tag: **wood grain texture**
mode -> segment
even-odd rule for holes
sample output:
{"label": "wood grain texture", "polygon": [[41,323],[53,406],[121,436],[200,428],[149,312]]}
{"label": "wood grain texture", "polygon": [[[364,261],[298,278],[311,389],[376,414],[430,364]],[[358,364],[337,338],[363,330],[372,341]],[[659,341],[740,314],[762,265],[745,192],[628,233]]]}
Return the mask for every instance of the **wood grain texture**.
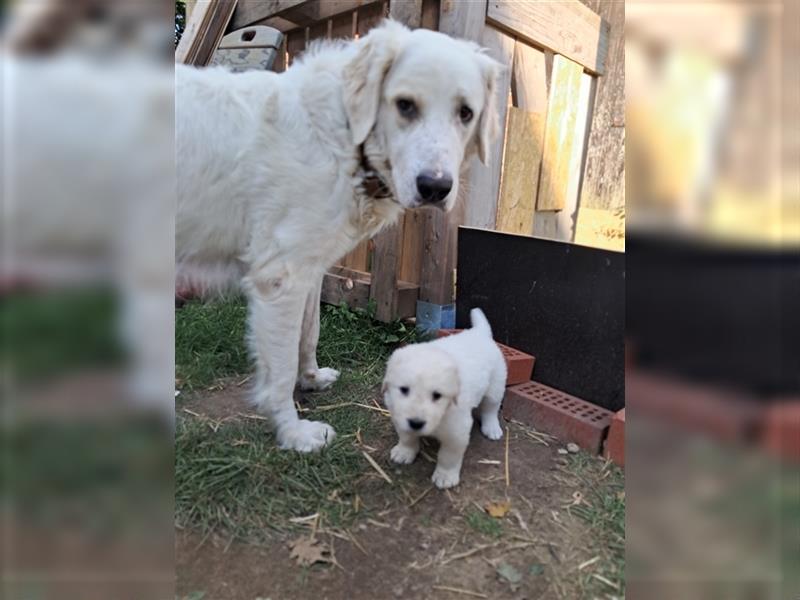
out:
{"label": "wood grain texture", "polygon": [[489,50],[489,54],[504,66],[505,70],[499,76],[495,90],[495,101],[498,109],[499,135],[490,148],[489,157],[489,165],[483,165],[476,158],[470,169],[467,184],[471,193],[463,199],[466,201],[465,214],[465,225],[484,228],[494,229],[496,224],[497,204],[502,170],[506,128],[508,101],[511,83],[515,41],[511,37],[489,26],[484,26],[482,45]]}
{"label": "wood grain texture", "polygon": [[536,45],[567,57],[582,65],[592,73],[600,74],[604,72],[608,41],[609,26],[600,16],[577,0],[561,0],[557,2],[541,0],[522,2],[514,2],[507,0],[490,0],[488,5],[487,20],[491,23],[512,32],[516,36]]}
{"label": "wood grain texture", "polygon": [[231,20],[231,29],[234,30],[254,24],[264,20],[270,17],[278,16],[282,13],[292,8],[309,2],[311,0],[239,0],[238,4]]}
{"label": "wood grain texture", "polygon": [[[545,56],[543,52],[518,41],[515,45],[512,79],[512,98],[516,110],[510,109],[508,130],[502,167],[503,171],[497,210],[497,230],[528,235],[532,234],[543,148],[544,126],[546,118],[548,97],[547,92]],[[514,120],[512,133],[512,114]]]}
{"label": "wood grain texture", "polygon": [[564,241],[573,241],[575,236],[576,222],[579,209],[579,199],[581,182],[586,153],[586,141],[589,131],[592,112],[591,108],[593,99],[596,78],[587,73],[581,73],[580,86],[576,101],[577,107],[574,128],[570,135],[571,141],[570,153],[567,159],[566,176],[564,192],[564,206],[558,211],[536,212],[534,224],[534,235]]}
{"label": "wood grain texture", "polygon": [[330,304],[338,305],[344,302],[351,308],[367,308],[370,296],[370,284],[369,279],[356,278],[343,274],[337,274],[333,272],[329,272],[324,275],[323,281],[321,298],[323,302]]}
{"label": "wood grain texture", "polygon": [[598,78],[591,133],[589,137],[586,163],[580,202],[582,207],[615,210],[625,205],[625,54],[624,39],[625,9],[624,2],[603,0],[585,0],[586,4],[601,15],[610,24],[609,47],[605,74]]}
{"label": "wood grain texture", "polygon": [[223,36],[230,21],[237,4],[236,0],[208,0],[210,1],[195,5],[187,21],[186,27],[176,50],[175,57],[175,62],[199,66],[204,66],[209,63]]}
{"label": "wood grain texture", "polygon": [[574,243],[608,250],[625,251],[625,208],[621,207],[611,210],[603,208],[592,208],[581,206],[578,212]]}
{"label": "wood grain texture", "polygon": [[573,148],[577,142],[575,133],[580,107],[579,102],[583,70],[579,64],[560,55],[555,55],[553,65],[552,80],[549,97],[544,141],[543,160],[540,185],[537,203],[537,210],[562,210],[565,206],[572,164]]}
{"label": "wood grain texture", "polygon": [[530,235],[533,229],[537,184],[542,154],[542,136],[544,120],[541,115],[511,106],[509,110],[503,175],[497,209],[496,230],[511,233]]}

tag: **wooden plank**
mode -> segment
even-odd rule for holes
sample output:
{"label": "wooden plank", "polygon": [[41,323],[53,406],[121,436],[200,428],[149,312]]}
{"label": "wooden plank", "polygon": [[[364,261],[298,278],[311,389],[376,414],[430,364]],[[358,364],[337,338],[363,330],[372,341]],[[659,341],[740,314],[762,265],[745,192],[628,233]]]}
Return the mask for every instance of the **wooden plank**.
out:
{"label": "wooden plank", "polygon": [[615,209],[625,206],[625,40],[624,36],[625,16],[625,6],[623,2],[609,2],[605,0],[586,0],[588,6],[596,11],[610,24],[609,47],[605,75],[598,78],[591,131],[588,143],[587,156],[580,201],[581,207]]}
{"label": "wooden plank", "polygon": [[423,234],[424,221],[421,211],[415,210],[406,210],[404,217],[402,244],[401,263],[399,273],[399,278],[403,280],[415,283],[419,283],[421,264],[422,264]]}
{"label": "wooden plank", "polygon": [[[511,82],[513,101],[517,109],[511,110],[504,156],[502,178],[497,208],[497,226],[498,230],[528,235],[532,234],[542,156],[544,130],[547,108],[546,66],[544,53],[518,41],[515,46],[513,70]],[[514,121],[510,121],[512,113]]]}
{"label": "wooden plank", "polygon": [[280,73],[281,72],[285,71],[287,64],[287,36],[284,35],[279,51],[273,64],[273,71]]}
{"label": "wooden plank", "polygon": [[305,29],[298,29],[286,34],[287,44],[287,68],[291,66],[295,59],[301,55],[305,48]]}
{"label": "wooden plank", "polygon": [[345,267],[362,271],[368,271],[370,240],[364,240],[360,243],[340,261],[340,264]]}
{"label": "wooden plank", "polygon": [[577,216],[576,232],[574,242],[581,245],[610,250],[625,251],[625,206],[612,210],[597,208],[592,208],[581,206]]}
{"label": "wooden plank", "polygon": [[204,66],[208,64],[225,32],[237,4],[236,0],[208,0],[208,1],[195,6],[189,19],[175,53],[175,62],[199,66]]}
{"label": "wooden plank", "polygon": [[419,286],[410,282],[398,281],[398,300],[396,313],[396,317],[400,319],[405,318],[416,316],[416,306],[419,294]]}
{"label": "wooden plank", "polygon": [[286,11],[303,4],[312,0],[239,0],[238,4],[231,20],[230,28],[234,30],[254,24],[265,20],[271,17],[279,16]]}
{"label": "wooden plank", "polygon": [[338,305],[344,302],[351,308],[367,308],[370,296],[370,285],[369,280],[357,279],[343,275],[339,275],[329,272],[324,275],[323,281],[321,298],[323,302],[331,304]]}
{"label": "wooden plank", "polygon": [[575,140],[575,132],[579,109],[579,100],[583,70],[580,65],[560,55],[555,55],[554,60],[546,123],[541,178],[537,204],[537,210],[562,210],[566,204],[566,198],[571,172],[571,162]]}
{"label": "wooden plank", "polygon": [[427,29],[438,31],[439,27],[440,0],[423,0],[422,5],[421,27]]}
{"label": "wooden plank", "polygon": [[359,37],[366,35],[370,30],[377,25],[387,16],[385,10],[384,3],[373,3],[358,9],[357,32]]}
{"label": "wooden plank", "polygon": [[405,24],[413,29],[421,27],[422,13],[422,8],[423,0],[391,0],[391,13],[393,18]]}
{"label": "wooden plank", "polygon": [[595,85],[595,78],[587,73],[581,73],[580,88],[576,98],[577,110],[573,131],[569,134],[571,145],[566,170],[566,186],[564,190],[564,204],[563,209],[555,212],[537,212],[534,221],[534,235],[565,241],[573,241],[575,236],[576,222],[579,209],[579,199],[582,176],[586,153],[586,141],[589,131],[592,113],[591,108],[593,100]]}
{"label": "wooden plank", "polygon": [[543,120],[540,115],[520,108],[510,107],[509,115],[502,183],[498,202],[496,230],[511,233],[531,235],[533,228],[537,185],[542,154],[542,142]]}
{"label": "wooden plank", "polygon": [[498,137],[490,148],[489,165],[476,164],[470,169],[468,187],[472,192],[466,199],[465,224],[470,226],[494,229],[496,224],[497,205],[502,171],[508,101],[514,58],[514,39],[491,27],[485,26],[483,32],[482,45],[489,50],[489,54],[506,68],[500,75],[494,92],[500,126]]}
{"label": "wooden plank", "polygon": [[508,0],[490,0],[487,13],[487,21],[537,46],[551,50],[573,60],[595,74],[603,74],[608,44],[609,25],[600,16],[577,0],[513,2]]}

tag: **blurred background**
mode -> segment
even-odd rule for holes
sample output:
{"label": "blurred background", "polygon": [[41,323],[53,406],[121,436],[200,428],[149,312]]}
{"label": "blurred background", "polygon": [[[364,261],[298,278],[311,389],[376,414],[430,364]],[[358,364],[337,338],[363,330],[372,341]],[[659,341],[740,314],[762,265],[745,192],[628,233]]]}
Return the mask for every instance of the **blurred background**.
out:
{"label": "blurred background", "polygon": [[631,1],[626,3],[627,342],[626,397],[627,590],[630,598],[797,598],[800,557],[800,337],[800,120],[798,116],[800,25],[797,2],[764,1],[754,2],[677,2]]}
{"label": "blurred background", "polygon": [[2,551],[2,599],[173,598],[172,502],[173,306],[174,161],[173,156],[173,4],[168,2],[76,0],[4,2],[2,41],[3,93],[2,253],[0,257],[0,291],[2,399]]}
{"label": "blurred background", "polygon": [[[800,591],[800,322],[800,17],[797,1],[660,2],[626,1],[627,403],[627,586],[629,598],[796,598]],[[2,405],[1,565],[3,598],[173,598],[172,446],[174,261],[173,56],[177,33],[173,1],[17,0],[3,6],[2,235],[0,290]]]}

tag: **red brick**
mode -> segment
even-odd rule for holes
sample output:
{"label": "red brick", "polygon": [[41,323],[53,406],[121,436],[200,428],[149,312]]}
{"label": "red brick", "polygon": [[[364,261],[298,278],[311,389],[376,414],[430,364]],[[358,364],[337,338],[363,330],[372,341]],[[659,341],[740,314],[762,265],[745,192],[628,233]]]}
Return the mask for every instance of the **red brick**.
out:
{"label": "red brick", "polygon": [[624,467],[625,461],[624,450],[625,452],[625,408],[615,414],[610,425],[608,435],[605,444],[605,456],[610,459],[619,466]]}
{"label": "red brick", "polygon": [[613,417],[612,412],[538,382],[531,381],[510,387],[506,391],[503,407],[503,418],[520,421],[555,436],[565,442],[573,442],[585,449],[596,454],[600,452],[602,441]]}
{"label": "red brick", "polygon": [[[506,385],[509,386],[529,381],[531,379],[535,361],[535,357],[503,344],[497,343],[506,360],[508,374]],[[441,338],[461,332],[461,329],[441,329],[437,331],[437,337]]]}
{"label": "red brick", "polygon": [[508,374],[506,385],[509,386],[526,382],[531,379],[535,361],[535,357],[505,345],[497,343],[503,354],[506,361]]}
{"label": "red brick", "polygon": [[762,435],[762,444],[769,451],[780,458],[800,463],[800,398],[786,401],[778,401],[766,410]]}
{"label": "red brick", "polygon": [[626,373],[626,406],[635,408],[638,415],[658,420],[662,423],[675,425],[724,442],[735,443],[745,443],[754,441],[762,420],[762,410],[755,398],[732,389],[706,384],[701,384],[666,375],[651,373],[641,369],[628,369]]}

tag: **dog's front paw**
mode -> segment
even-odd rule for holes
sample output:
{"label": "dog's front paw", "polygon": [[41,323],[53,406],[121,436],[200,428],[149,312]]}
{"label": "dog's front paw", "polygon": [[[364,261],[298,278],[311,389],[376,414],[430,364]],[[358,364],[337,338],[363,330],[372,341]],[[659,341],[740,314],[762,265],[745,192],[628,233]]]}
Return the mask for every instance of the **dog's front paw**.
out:
{"label": "dog's front paw", "polygon": [[460,475],[459,471],[447,470],[441,469],[437,467],[433,473],[432,480],[435,485],[438,489],[444,489],[451,488],[459,484],[460,479]]}
{"label": "dog's front paw", "polygon": [[491,440],[500,440],[503,436],[503,430],[496,418],[492,421],[488,420],[481,424],[481,431],[484,436]]}
{"label": "dog's front paw", "polygon": [[393,447],[390,452],[390,457],[393,462],[400,464],[411,464],[415,459],[417,454],[417,450],[398,443],[398,444]]}
{"label": "dog's front paw", "polygon": [[318,391],[325,390],[338,380],[340,373],[339,371],[331,368],[322,368],[315,371],[307,371],[301,374],[298,380],[301,390],[306,391]]}
{"label": "dog's front paw", "polygon": [[330,425],[320,422],[304,420],[300,420],[293,424],[285,426],[277,432],[278,441],[280,448],[294,450],[305,453],[316,451],[331,443],[335,436],[335,431]]}

